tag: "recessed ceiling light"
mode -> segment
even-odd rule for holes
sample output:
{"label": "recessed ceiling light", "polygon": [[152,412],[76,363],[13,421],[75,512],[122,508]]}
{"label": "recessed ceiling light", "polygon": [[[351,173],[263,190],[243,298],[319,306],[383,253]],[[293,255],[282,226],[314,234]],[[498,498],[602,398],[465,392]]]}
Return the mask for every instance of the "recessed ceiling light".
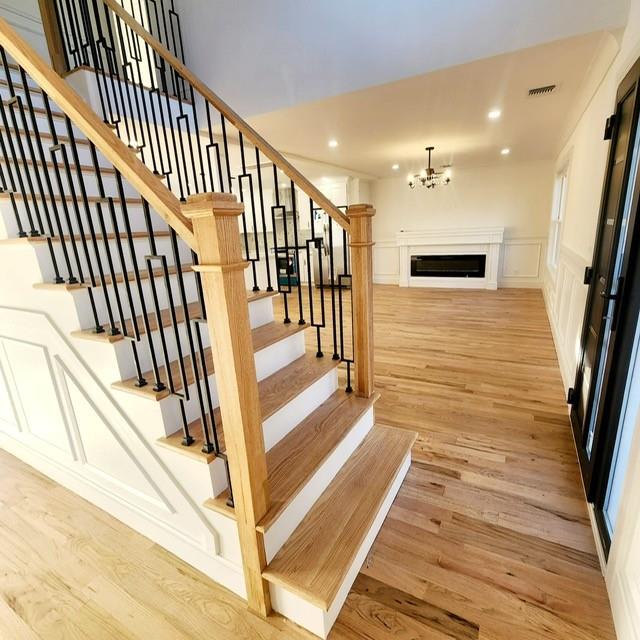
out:
{"label": "recessed ceiling light", "polygon": [[334,148],[338,147],[338,141],[334,139],[330,139],[332,140],[329,140],[328,145],[330,148]]}
{"label": "recessed ceiling light", "polygon": [[391,168],[395,171],[399,170],[400,166],[400,165],[396,163],[397,164],[393,164]]}
{"label": "recessed ceiling light", "polygon": [[492,109],[494,110],[489,111],[487,115],[489,119],[493,120],[497,120],[501,115],[501,110],[497,109]]}
{"label": "recessed ceiling light", "polygon": [[504,155],[509,155],[510,153],[510,148],[504,148],[501,150],[501,154]]}

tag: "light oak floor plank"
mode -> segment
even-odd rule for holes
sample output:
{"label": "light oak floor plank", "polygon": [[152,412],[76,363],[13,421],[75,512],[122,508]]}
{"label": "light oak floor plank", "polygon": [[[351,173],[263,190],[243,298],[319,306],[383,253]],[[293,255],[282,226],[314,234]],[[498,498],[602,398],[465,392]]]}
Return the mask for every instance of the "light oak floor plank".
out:
{"label": "light oak floor plank", "polygon": [[[376,389],[382,394],[376,405],[376,423],[411,429],[420,435],[413,449],[414,463],[330,636],[337,640],[479,639],[484,640],[606,640],[615,638],[603,579],[600,573],[575,456],[556,356],[540,292],[531,290],[470,291],[403,289],[375,286]],[[16,640],[71,638],[139,638],[141,621],[153,626],[147,637],[165,637],[175,630],[175,638],[308,639],[312,636],[276,616],[264,622],[246,611],[243,602],[167,552],[8,455],[0,453],[0,633]],[[330,327],[323,334],[323,351],[332,354]],[[316,349],[314,331],[307,331],[308,349]],[[123,615],[142,616],[123,625]]]}

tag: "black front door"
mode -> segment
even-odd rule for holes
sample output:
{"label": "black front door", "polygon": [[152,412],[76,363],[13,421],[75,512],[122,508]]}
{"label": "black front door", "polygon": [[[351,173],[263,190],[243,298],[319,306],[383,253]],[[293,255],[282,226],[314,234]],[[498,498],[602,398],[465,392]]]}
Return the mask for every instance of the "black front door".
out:
{"label": "black front door", "polygon": [[571,397],[571,419],[588,500],[596,500],[597,487],[605,471],[607,442],[615,435],[615,426],[608,418],[611,411],[611,402],[607,397],[614,372],[620,360],[621,346],[617,330],[621,320],[632,312],[630,289],[632,277],[629,269],[637,249],[634,236],[637,201],[633,196],[637,191],[638,139],[638,125],[640,65],[639,60],[619,87],[615,115],[609,128],[611,140],[592,267],[589,276],[589,285],[581,345],[581,356]]}

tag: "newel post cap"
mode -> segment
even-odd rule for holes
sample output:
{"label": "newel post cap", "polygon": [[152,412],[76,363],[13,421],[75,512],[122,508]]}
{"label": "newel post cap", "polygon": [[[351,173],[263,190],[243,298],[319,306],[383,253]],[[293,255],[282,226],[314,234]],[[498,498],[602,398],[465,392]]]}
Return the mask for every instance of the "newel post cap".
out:
{"label": "newel post cap", "polygon": [[347,207],[347,214],[349,218],[356,217],[365,217],[363,216],[373,217],[376,212],[372,204],[355,204]]}
{"label": "newel post cap", "polygon": [[184,216],[189,219],[208,217],[212,215],[217,216],[238,216],[243,212],[244,208],[243,203],[239,202],[234,194],[210,192],[211,193],[197,194],[189,196],[186,203],[182,205],[181,209]]}

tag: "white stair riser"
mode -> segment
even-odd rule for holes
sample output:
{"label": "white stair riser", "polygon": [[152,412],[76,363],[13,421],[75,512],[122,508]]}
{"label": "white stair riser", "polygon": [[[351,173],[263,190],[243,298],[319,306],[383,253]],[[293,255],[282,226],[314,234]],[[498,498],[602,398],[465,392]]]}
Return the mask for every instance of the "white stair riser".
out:
{"label": "white stair riser", "polygon": [[406,457],[395,478],[377,514],[375,519],[358,551],[354,560],[334,600],[327,611],[276,584],[270,583],[270,589],[272,605],[275,610],[321,638],[327,638],[332,627],[379,531],[409,469],[411,462],[410,452]]}
{"label": "white stair riser", "polygon": [[[77,328],[90,329],[94,326],[94,320],[89,301],[89,295],[86,288],[81,288],[68,291],[61,290],[57,295],[72,295],[77,306],[81,325]],[[114,321],[120,320],[112,287],[95,287],[92,292],[100,321],[107,324],[108,318],[105,295],[109,295]],[[141,315],[141,308],[137,286],[134,281],[130,283],[131,296],[133,300],[134,312],[131,312],[124,284],[119,287],[121,304],[125,318]],[[187,272],[183,274],[187,302],[197,301],[195,278],[194,272]],[[148,279],[141,282],[147,313],[155,312],[155,310]],[[163,281],[157,281],[157,295],[160,309],[168,309],[169,305]],[[174,275],[169,277],[174,297],[174,304],[180,304]]]}
{"label": "white stair riser", "polygon": [[[302,332],[276,344],[263,349],[256,354],[256,368],[258,375],[258,379],[262,379],[304,354],[304,338]],[[106,348],[115,350],[120,366],[119,378],[124,379],[132,378],[136,373],[131,353],[131,348],[125,339],[110,345],[105,345]],[[178,356],[178,350],[173,326],[164,327],[164,335],[166,342],[169,361],[177,360]],[[143,335],[138,354],[142,371],[152,370],[152,361],[149,351],[147,336]],[[182,322],[177,324],[179,338],[183,357],[190,354],[186,323]],[[159,366],[165,365],[160,335],[159,331],[152,331],[151,336]],[[202,344],[206,349],[210,344],[210,338],[207,324],[200,324],[200,333]],[[250,313],[250,320],[260,321],[260,309],[257,313]],[[197,356],[198,343],[197,337],[194,331],[193,335],[194,347]],[[260,305],[261,299],[249,304],[250,309],[256,305]],[[200,369],[200,361],[197,357],[197,364]],[[195,388],[191,392],[196,393]]]}
{"label": "white stair riser", "polygon": [[[121,246],[124,257],[124,266],[121,262],[118,245],[115,239],[108,239],[108,250],[103,240],[97,239],[97,251],[100,258],[100,263],[96,258],[96,249],[93,242],[89,237],[84,244],[80,239],[76,237],[75,245],[85,283],[91,283],[91,278],[88,262],[90,262],[96,282],[101,282],[100,267],[101,263],[103,273],[106,278],[110,277],[108,253],[110,253],[115,274],[133,270],[133,263],[131,259],[129,245],[127,239],[121,239]],[[52,244],[61,276],[66,280],[69,276],[64,257],[64,247],[68,253],[73,274],[78,280],[80,275],[74,250],[74,243],[68,239],[63,248],[61,241]],[[42,268],[42,282],[54,282],[55,273],[47,242],[32,245],[38,253]],[[133,247],[138,267],[141,275],[147,273],[147,262],[144,257],[150,254],[149,238],[133,238]],[[156,250],[158,254],[166,256],[168,267],[174,266],[174,262],[170,239],[166,237],[156,239]],[[192,258],[189,248],[183,243],[178,243],[179,257],[182,265],[191,263]],[[161,263],[156,260],[151,262],[154,270],[160,268]],[[85,235],[87,230],[85,225]]]}
{"label": "white stair riser", "polygon": [[[68,196],[75,192],[80,202],[81,194],[81,182],[79,178],[72,158],[69,157],[72,189],[70,188],[66,170],[61,157],[56,157],[56,164],[62,186],[58,183],[58,178],[53,161],[48,152],[45,154],[46,170],[49,175],[51,186],[51,192],[45,175],[42,169],[43,165],[39,156],[36,157],[34,166],[32,157],[28,154],[26,168],[21,158],[17,167],[12,163],[13,180],[17,183],[17,170],[19,170],[25,185],[28,185],[28,176],[30,176],[36,194],[40,197],[39,180],[46,199],[53,193],[57,195],[63,193]],[[106,161],[99,164],[106,171],[101,171],[102,186],[106,197],[112,197],[118,201],[119,195],[118,184],[115,174],[110,170],[110,166]],[[100,185],[92,164],[85,165],[87,170],[82,171],[82,183],[88,196],[100,197]],[[139,194],[124,178],[122,182],[124,194],[128,198],[140,198]],[[0,158],[0,165],[8,180],[5,160]]]}
{"label": "white stair riser", "polygon": [[374,410],[371,406],[356,422],[338,445],[316,470],[313,475],[277,519],[264,534],[265,549],[268,564],[273,559],[282,546],[291,535],[345,463],[369,432],[374,423]]}
{"label": "white stair riser", "polygon": [[[1,195],[0,200],[0,219],[2,238],[13,238],[18,236],[18,226],[13,208],[8,195]],[[128,205],[127,210],[129,223],[132,231],[146,231],[146,226],[142,205]],[[15,202],[25,231],[29,231],[25,204],[21,198],[16,198]],[[165,231],[168,227],[156,212],[151,209],[151,219],[154,230]],[[102,209],[105,226],[108,233],[114,232],[108,204],[103,204]],[[68,228],[64,214],[64,210],[60,201],[56,201],[56,207],[58,211],[63,233],[67,234]],[[115,206],[118,226],[121,233],[124,229],[123,220],[123,214],[116,201]],[[99,218],[95,209],[96,204],[91,202],[94,224],[96,231],[100,228]],[[49,205],[52,225],[55,235],[59,235],[58,227],[53,211],[53,207]],[[41,208],[44,231],[49,232],[47,220],[44,214],[44,209]],[[73,208],[69,208],[73,226],[77,229],[73,212]],[[85,209],[81,209],[84,222],[85,218]],[[34,223],[37,227],[37,221],[34,214]],[[31,211],[36,214],[31,203]]]}
{"label": "white stair riser", "polygon": [[[41,139],[46,160],[51,160],[50,148],[54,143],[50,124],[46,114],[34,111],[35,127],[26,102],[21,95],[26,125],[22,117],[22,111],[17,104],[13,107],[9,107],[6,102],[9,98],[9,94],[2,93],[5,104],[5,113],[8,125],[12,132],[12,136],[17,157],[22,158],[16,140],[16,129],[21,133],[25,155],[30,158],[30,152],[26,132],[32,133],[31,139],[36,157],[39,158],[39,151],[37,143],[37,137]],[[66,120],[59,117],[52,117],[53,126],[60,143],[66,143],[69,137]],[[72,123],[72,129],[73,136],[77,143],[78,149],[82,147],[89,148],[85,143],[87,137]],[[70,163],[73,158],[71,146],[67,144],[67,152]],[[62,153],[58,151],[55,155],[57,159],[62,160]],[[5,127],[5,121],[0,117],[0,126]],[[38,108],[35,99],[33,107]],[[7,150],[11,149],[7,146]]]}
{"label": "white stair riser", "polygon": [[[295,334],[278,343],[281,353],[277,354],[270,348],[261,351],[255,354],[256,368],[259,380],[267,376],[261,376],[260,366],[264,366],[265,358],[262,351],[270,351],[270,358],[279,358],[280,368],[284,367],[297,357],[301,349],[305,349],[302,334]],[[178,402],[176,398],[166,397],[159,402],[162,406],[166,431],[165,435],[169,435],[175,432],[181,425],[181,416]],[[198,402],[197,387],[195,383],[188,386],[188,391],[190,402],[185,403],[185,409],[188,423],[200,417],[200,410]],[[215,380],[215,374],[209,376],[212,403],[215,408],[219,405]],[[155,401],[144,397],[134,396],[141,403],[155,403]],[[139,356],[143,356],[144,347],[139,350]],[[125,359],[121,366],[128,366]],[[265,422],[265,435],[268,430]],[[152,379],[148,383],[153,384]],[[123,348],[122,354],[126,353]],[[128,360],[132,360],[129,355]]]}
{"label": "white stair riser", "polygon": [[337,369],[333,369],[307,388],[290,402],[264,421],[265,450],[269,450],[321,404],[337,389],[338,382],[337,377]]}

